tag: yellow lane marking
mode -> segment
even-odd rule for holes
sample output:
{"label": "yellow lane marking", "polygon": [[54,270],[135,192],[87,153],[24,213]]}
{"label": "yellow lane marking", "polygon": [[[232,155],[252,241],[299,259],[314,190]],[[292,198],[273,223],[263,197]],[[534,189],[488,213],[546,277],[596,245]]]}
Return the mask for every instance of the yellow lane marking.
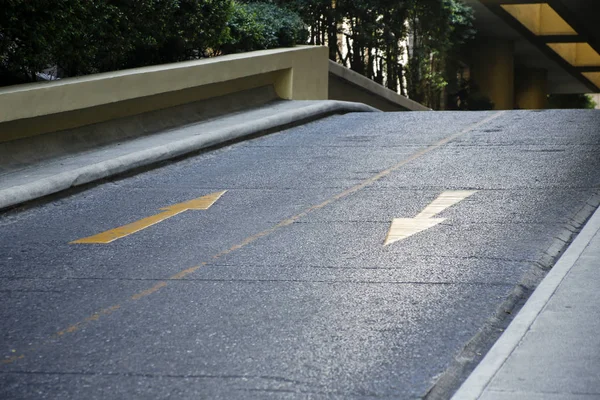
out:
{"label": "yellow lane marking", "polygon": [[177,280],[181,280],[187,276],[195,272],[203,266],[207,265],[209,262],[202,262],[199,266],[195,266],[179,272],[176,274],[168,278],[168,281],[161,281],[156,284],[152,287],[148,289],[141,292],[135,294],[131,296],[131,300],[139,300],[144,297],[148,296],[156,292],[167,285],[169,281]]}
{"label": "yellow lane marking", "polygon": [[153,293],[154,293],[167,285],[167,281],[162,281],[148,289],[143,291],[136,294],[131,297],[132,300],[138,300],[143,297],[145,297]]}
{"label": "yellow lane marking", "polygon": [[407,238],[437,225],[446,220],[446,218],[432,218],[436,215],[474,194],[477,191],[448,191],[444,192],[439,196],[414,218],[394,218],[384,243],[385,246]]}
{"label": "yellow lane marking", "polygon": [[204,196],[185,202],[162,208],[163,212],[137,221],[96,235],[84,238],[71,242],[71,244],[106,244],[135,233],[188,210],[206,210],[212,206],[226,191],[221,191]]}
{"label": "yellow lane marking", "polygon": [[60,337],[68,333],[72,333],[77,331],[81,329],[83,325],[84,325],[90,322],[98,320],[101,316],[105,315],[109,315],[122,307],[119,305],[115,305],[95,313],[81,321],[66,328],[56,333],[56,336]]}
{"label": "yellow lane marking", "polygon": [[[321,209],[336,201],[352,194],[377,181],[403,166],[418,158],[479,127],[503,115],[507,111],[501,111],[490,116],[466,128],[460,132],[443,139],[416,153],[404,160],[353,187],[338,194],[327,200],[283,221],[272,227],[247,238],[238,244],[213,256],[212,259],[215,260],[246,246],[263,237],[267,236],[283,227],[288,226],[292,224],[299,219],[314,211]],[[178,273],[146,290],[133,295],[129,300],[134,301],[157,292],[162,288],[168,285],[169,281],[176,280],[180,280],[208,264],[208,262],[204,262],[199,265],[189,268]],[[107,315],[101,311],[71,326],[76,329],[68,328],[59,332],[58,337],[62,337],[66,333],[72,333],[78,331],[84,326],[99,319],[101,315]],[[12,360],[9,358],[3,360],[3,364],[9,364],[18,360],[16,359]],[[118,305],[105,309],[108,310],[117,309],[121,307]],[[22,355],[18,359],[26,357]],[[30,351],[36,350],[31,348]]]}

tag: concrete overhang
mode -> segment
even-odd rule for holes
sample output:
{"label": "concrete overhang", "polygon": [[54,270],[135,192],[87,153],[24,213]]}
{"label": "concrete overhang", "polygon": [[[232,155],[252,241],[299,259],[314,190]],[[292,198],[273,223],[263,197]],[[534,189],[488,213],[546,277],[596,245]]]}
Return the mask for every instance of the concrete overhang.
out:
{"label": "concrete overhang", "polygon": [[600,92],[600,0],[465,0],[475,11],[475,26],[482,37],[489,37],[513,40],[515,44],[515,66],[544,69],[548,71],[548,92],[553,93],[581,93]]}

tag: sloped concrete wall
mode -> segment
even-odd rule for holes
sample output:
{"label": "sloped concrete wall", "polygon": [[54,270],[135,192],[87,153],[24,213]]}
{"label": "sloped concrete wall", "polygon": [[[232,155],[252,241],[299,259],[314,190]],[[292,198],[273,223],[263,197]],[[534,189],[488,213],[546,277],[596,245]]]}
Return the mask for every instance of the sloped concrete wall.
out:
{"label": "sloped concrete wall", "polygon": [[343,66],[332,61],[329,61],[329,100],[336,100],[358,102],[363,103],[383,111],[430,111],[430,109],[395,92]]}

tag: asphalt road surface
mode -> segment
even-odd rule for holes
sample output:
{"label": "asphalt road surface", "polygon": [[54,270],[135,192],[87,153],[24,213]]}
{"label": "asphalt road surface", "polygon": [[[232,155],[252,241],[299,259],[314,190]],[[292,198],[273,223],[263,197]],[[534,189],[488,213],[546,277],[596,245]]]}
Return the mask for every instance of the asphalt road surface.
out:
{"label": "asphalt road surface", "polygon": [[0,399],[145,399],[152,398],[201,399],[316,399],[421,398],[450,374],[466,351],[486,347],[486,328],[503,313],[502,305],[548,265],[583,222],[600,189],[600,113],[593,111],[515,111],[474,113],[446,112],[353,114],[337,116],[208,152],[135,175],[118,179],[0,214]]}

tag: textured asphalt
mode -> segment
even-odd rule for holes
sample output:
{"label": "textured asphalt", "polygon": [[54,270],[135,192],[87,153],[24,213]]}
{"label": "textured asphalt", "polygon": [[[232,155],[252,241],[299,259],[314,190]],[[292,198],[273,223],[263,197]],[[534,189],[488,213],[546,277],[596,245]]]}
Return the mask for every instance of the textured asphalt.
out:
{"label": "textured asphalt", "polygon": [[[334,117],[212,151],[130,177],[108,181],[86,190],[0,213],[0,399],[128,399],[141,398],[279,399],[422,398],[461,356],[464,347],[498,312],[531,271],[542,270],[553,251],[581,226],[581,211],[600,190],[600,112],[591,111],[513,111],[470,113],[453,112],[348,114]],[[160,208],[222,190],[228,190],[208,211],[187,211],[133,235],[105,245],[76,245],[68,243],[160,212]],[[477,190],[475,194],[440,214],[446,222],[405,240],[383,247],[391,219],[413,217],[445,190]]]}

